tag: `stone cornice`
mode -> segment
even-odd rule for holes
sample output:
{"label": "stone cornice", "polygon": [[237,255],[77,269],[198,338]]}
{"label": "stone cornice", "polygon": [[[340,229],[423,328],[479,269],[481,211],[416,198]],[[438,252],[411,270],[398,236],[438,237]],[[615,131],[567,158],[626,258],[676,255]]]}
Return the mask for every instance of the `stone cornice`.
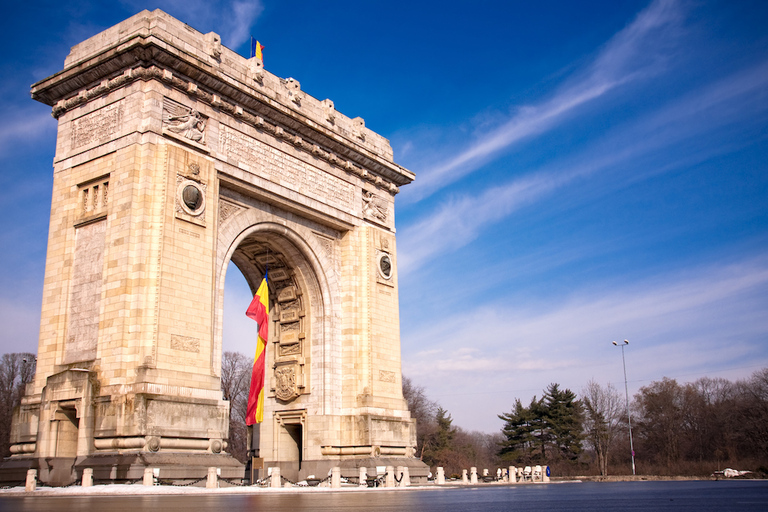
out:
{"label": "stone cornice", "polygon": [[[254,71],[252,62],[223,47],[221,56],[215,59],[200,50],[181,43],[167,29],[159,27],[177,23],[199,41],[206,37],[160,11],[145,11],[122,23],[128,28],[139,27],[132,32],[120,31],[103,51],[89,54],[86,42],[73,48],[64,70],[31,86],[32,97],[53,107],[52,115],[57,118],[70,110],[138,80],[157,80],[194,98],[229,116],[291,143],[296,147],[394,194],[398,192],[398,187],[411,182],[415,174],[391,161],[391,148],[385,139],[364,127],[364,122],[359,118],[352,120],[335,111],[329,99],[321,102],[301,92],[297,81],[281,79],[262,70]],[[110,37],[107,31],[94,38]]]}

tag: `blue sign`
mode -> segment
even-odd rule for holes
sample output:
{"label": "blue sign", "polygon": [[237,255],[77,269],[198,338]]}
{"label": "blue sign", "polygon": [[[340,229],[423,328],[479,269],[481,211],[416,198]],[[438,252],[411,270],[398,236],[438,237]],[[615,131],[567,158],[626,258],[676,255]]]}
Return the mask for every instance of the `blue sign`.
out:
{"label": "blue sign", "polygon": [[549,477],[551,476],[550,469],[550,467],[548,466],[546,466],[546,476]]}

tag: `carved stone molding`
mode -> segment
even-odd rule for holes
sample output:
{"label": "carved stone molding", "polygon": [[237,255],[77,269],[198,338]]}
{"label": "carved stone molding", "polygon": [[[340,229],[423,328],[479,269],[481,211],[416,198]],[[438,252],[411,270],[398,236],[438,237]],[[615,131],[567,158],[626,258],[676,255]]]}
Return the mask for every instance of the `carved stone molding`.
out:
{"label": "carved stone molding", "polygon": [[[110,80],[104,80],[99,86],[89,90],[83,89],[75,96],[57,102],[52,109],[52,116],[57,119],[66,112],[137,80],[160,80],[180,91],[193,97],[258,129],[271,134],[277,138],[291,141],[298,148],[370,183],[396,196],[400,188],[393,182],[368,171],[357,164],[312,141],[307,140],[295,133],[289,128],[274,121],[267,121],[263,116],[253,114],[239,105],[226,101],[219,96],[198,87],[194,82],[185,80],[165,69],[153,65],[146,67],[140,67],[129,69],[122,74]],[[197,111],[196,129],[189,132],[190,136],[182,137],[196,144],[205,144],[195,140],[198,131],[204,135],[204,127],[199,124],[208,121]],[[360,118],[355,118],[355,136],[364,141],[364,121]],[[293,101],[300,103],[304,93],[299,89],[290,93]],[[326,105],[327,119],[335,119],[335,111],[331,105]],[[168,133],[175,133],[168,127]]]}

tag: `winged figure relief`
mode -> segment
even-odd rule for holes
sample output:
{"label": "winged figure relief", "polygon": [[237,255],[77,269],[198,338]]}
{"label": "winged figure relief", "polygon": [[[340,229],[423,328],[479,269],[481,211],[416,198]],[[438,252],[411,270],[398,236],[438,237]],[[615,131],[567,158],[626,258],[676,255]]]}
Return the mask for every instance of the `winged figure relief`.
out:
{"label": "winged figure relief", "polygon": [[197,110],[180,105],[174,104],[166,101],[164,105],[164,114],[163,121],[166,129],[198,143],[205,144],[205,134],[206,120]]}

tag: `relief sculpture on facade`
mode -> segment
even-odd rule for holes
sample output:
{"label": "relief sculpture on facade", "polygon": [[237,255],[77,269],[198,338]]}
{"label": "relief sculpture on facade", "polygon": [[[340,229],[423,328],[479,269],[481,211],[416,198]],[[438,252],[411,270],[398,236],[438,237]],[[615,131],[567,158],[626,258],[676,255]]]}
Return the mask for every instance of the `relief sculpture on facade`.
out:
{"label": "relief sculpture on facade", "polygon": [[365,218],[383,223],[386,223],[388,215],[386,203],[381,199],[371,192],[363,191],[363,217]]}
{"label": "relief sculpture on facade", "polygon": [[288,401],[298,396],[297,375],[297,365],[292,364],[277,367],[275,371],[276,383],[276,387],[275,394],[278,399],[284,401]]}
{"label": "relief sculpture on facade", "polygon": [[188,139],[201,144],[205,144],[205,135],[206,121],[202,115],[196,110],[176,103],[166,99],[164,102],[164,112],[163,121],[164,129]]}

